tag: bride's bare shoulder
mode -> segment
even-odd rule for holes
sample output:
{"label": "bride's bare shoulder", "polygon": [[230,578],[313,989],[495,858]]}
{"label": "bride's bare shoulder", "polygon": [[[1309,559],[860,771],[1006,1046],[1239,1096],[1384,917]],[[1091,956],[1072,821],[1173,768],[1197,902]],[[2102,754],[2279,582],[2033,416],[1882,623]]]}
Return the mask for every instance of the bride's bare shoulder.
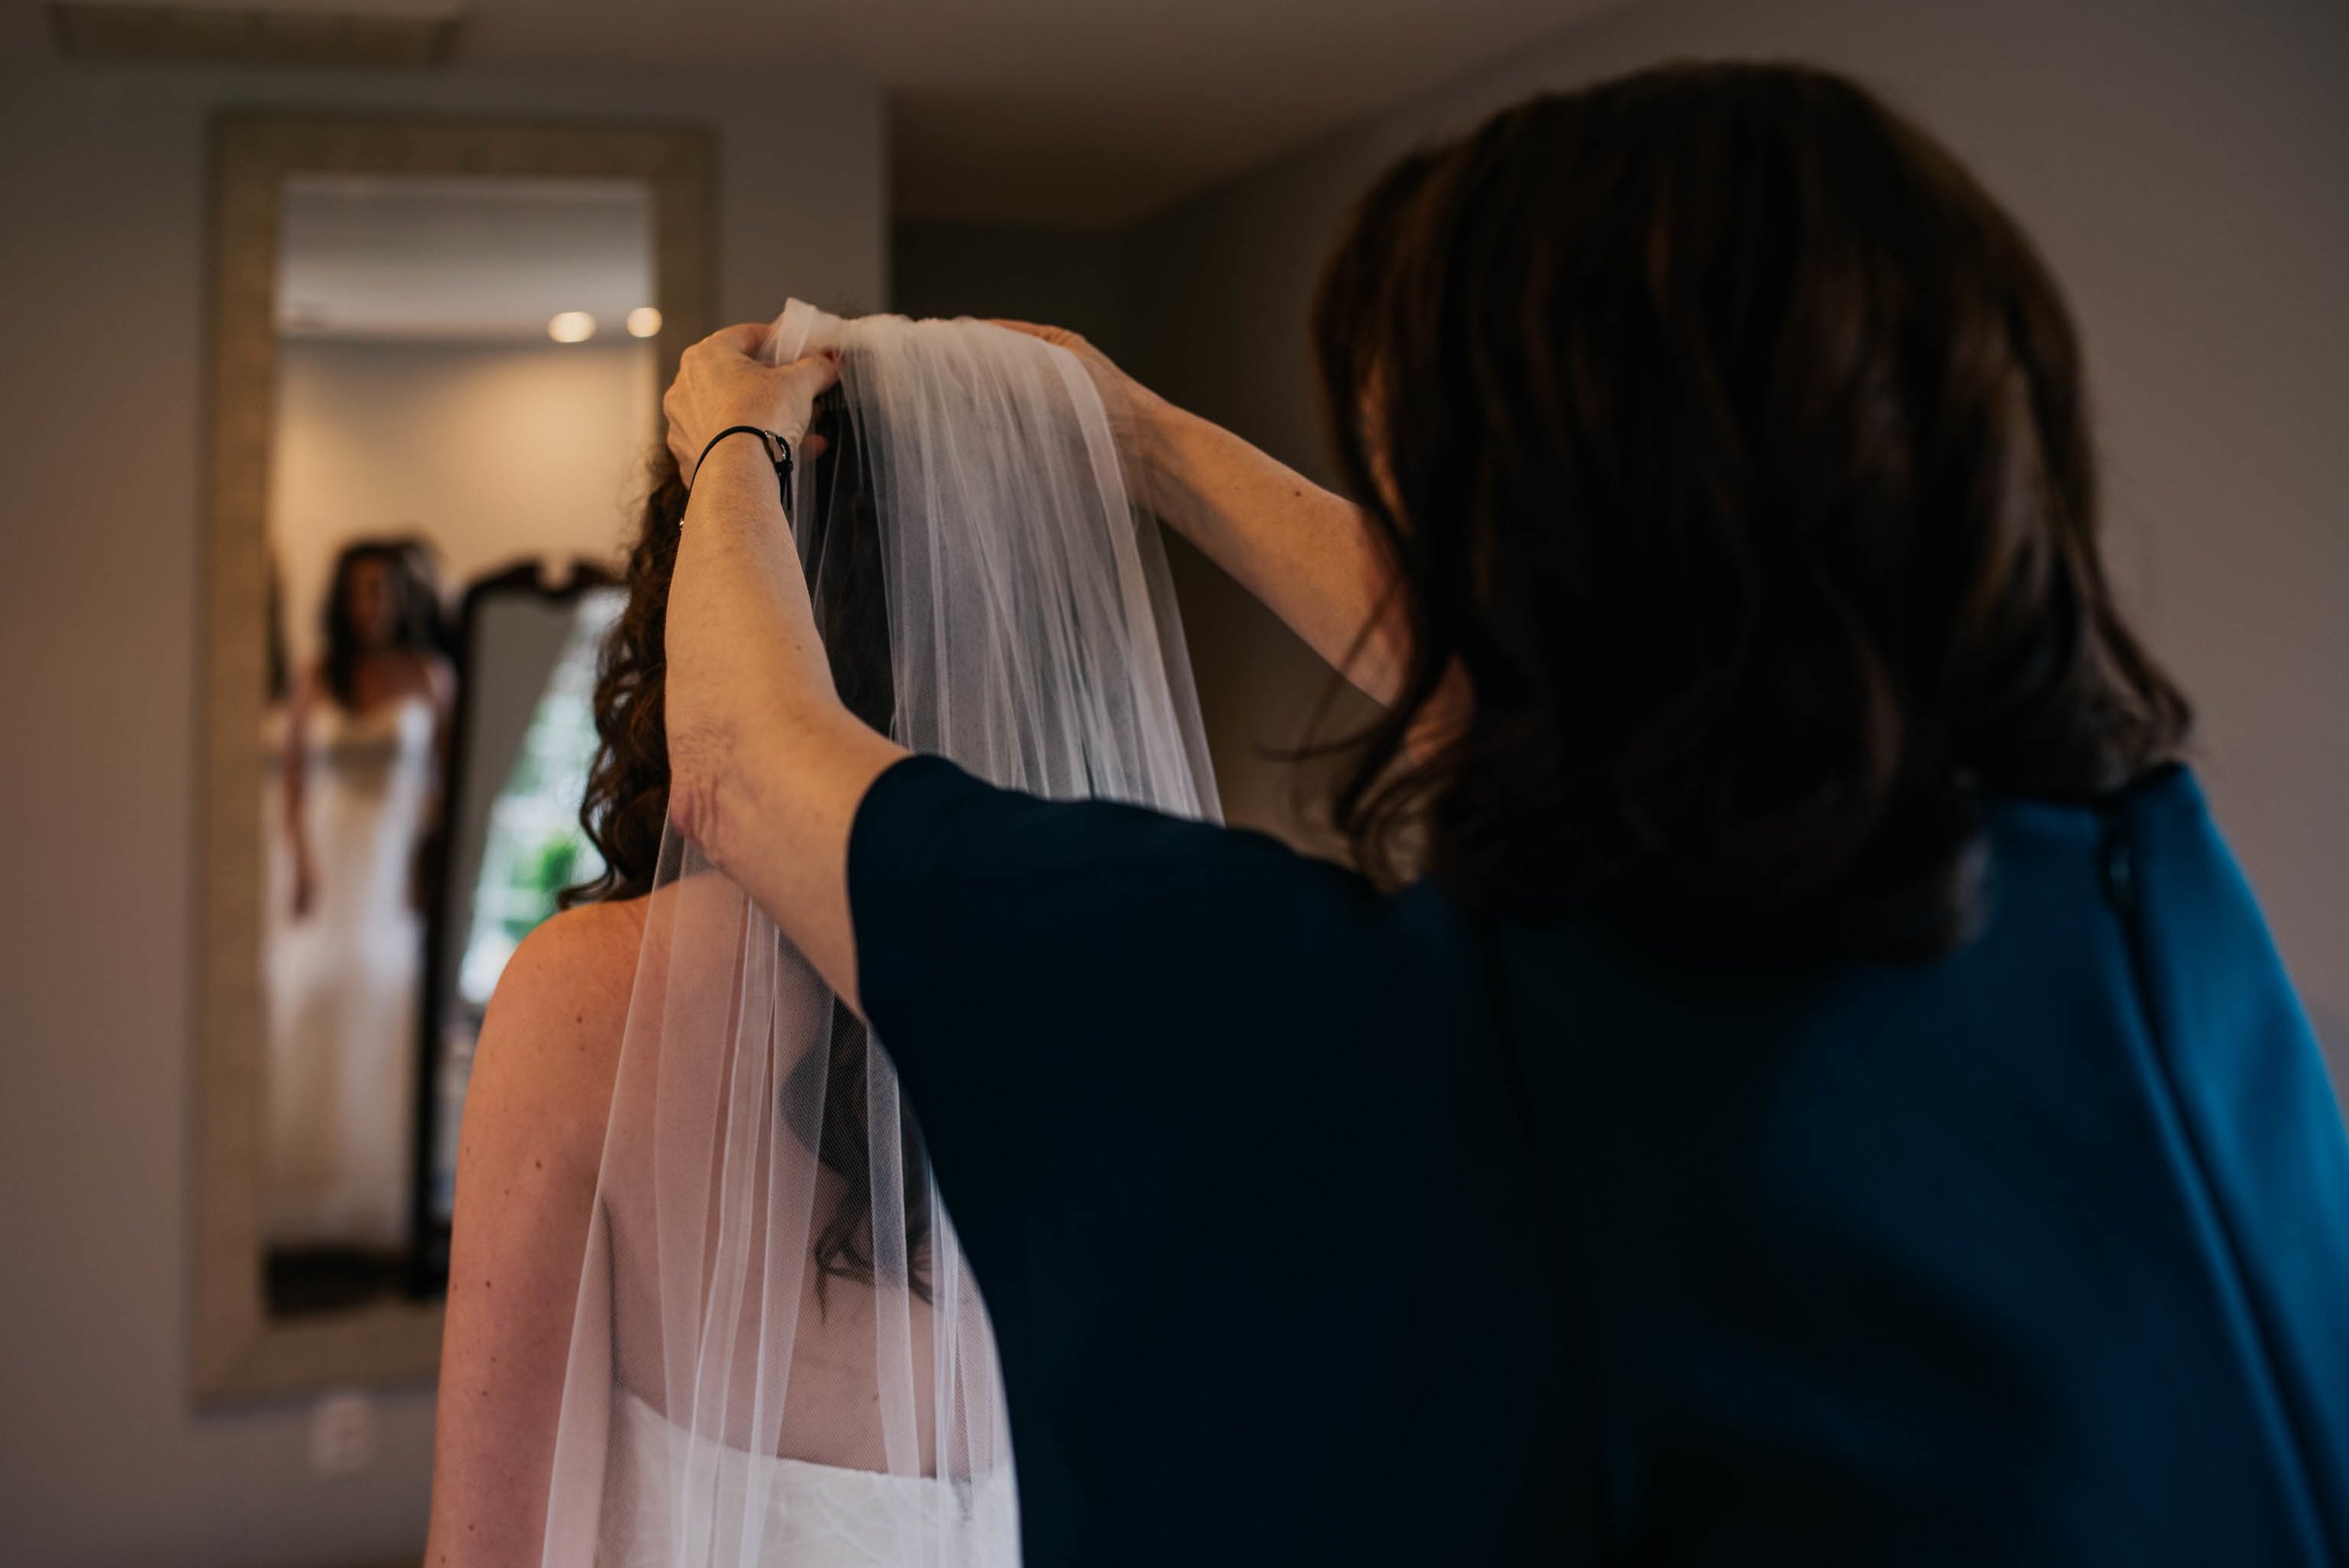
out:
{"label": "bride's bare shoulder", "polygon": [[464,1142],[470,1146],[485,1138],[502,1142],[520,1130],[543,1152],[564,1154],[566,1145],[592,1160],[605,1126],[645,924],[646,899],[584,905],[554,915],[521,942],[499,979],[485,1017],[465,1113]]}
{"label": "bride's bare shoulder", "polygon": [[502,1021],[532,1029],[548,1025],[586,1034],[613,1033],[615,1048],[635,971],[649,899],[641,898],[583,905],[559,912],[535,928],[513,952],[493,994],[485,1029]]}

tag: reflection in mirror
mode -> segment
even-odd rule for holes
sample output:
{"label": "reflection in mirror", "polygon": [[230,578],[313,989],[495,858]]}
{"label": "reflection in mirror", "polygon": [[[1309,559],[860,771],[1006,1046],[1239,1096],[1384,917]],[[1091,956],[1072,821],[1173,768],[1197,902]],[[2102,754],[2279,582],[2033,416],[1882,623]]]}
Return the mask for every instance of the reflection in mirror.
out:
{"label": "reflection in mirror", "polygon": [[418,1275],[424,1289],[445,1285],[459,1128],[476,1041],[490,996],[520,940],[556,910],[562,893],[599,876],[604,864],[580,825],[579,809],[596,746],[593,695],[599,645],[627,598],[603,572],[583,564],[559,587],[527,567],[477,582],[465,598],[461,640],[468,675],[459,705],[448,798],[444,887],[429,935],[426,1003],[430,1019],[419,1152],[426,1174],[417,1195]]}
{"label": "reflection in mirror", "polygon": [[424,546],[383,536],[350,541],[338,551],[322,597],[319,637],[272,715],[271,765],[264,774],[264,985],[270,1007],[265,1212],[270,1301],[279,1311],[298,1311],[372,1292],[396,1279],[407,1242],[408,1066],[416,1032],[420,943],[454,676],[440,640],[440,619]]}
{"label": "reflection in mirror", "polygon": [[[588,590],[615,549],[658,408],[650,190],[634,181],[294,176],[281,193],[276,381],[268,515],[272,609],[263,800],[264,1165],[260,1216],[268,1311],[314,1315],[434,1286],[443,1252],[457,1117],[479,1010],[518,938],[552,909],[553,891],[595,869],[572,818],[593,735],[587,704],[595,639],[611,600]],[[541,564],[561,564],[566,588],[539,588]]]}

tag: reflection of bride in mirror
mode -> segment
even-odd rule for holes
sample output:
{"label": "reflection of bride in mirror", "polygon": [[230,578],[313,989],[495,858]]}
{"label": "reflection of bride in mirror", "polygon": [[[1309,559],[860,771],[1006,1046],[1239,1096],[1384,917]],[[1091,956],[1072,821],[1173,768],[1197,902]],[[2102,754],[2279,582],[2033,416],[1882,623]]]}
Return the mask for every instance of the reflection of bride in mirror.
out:
{"label": "reflection of bride in mirror", "polygon": [[268,972],[270,1000],[268,1241],[273,1249],[331,1248],[396,1252],[407,1240],[422,923],[424,849],[433,833],[455,676],[436,640],[439,606],[417,545],[368,538],[349,544],[337,558],[320,613],[321,653],[297,676],[289,700],[272,833],[276,839]]}

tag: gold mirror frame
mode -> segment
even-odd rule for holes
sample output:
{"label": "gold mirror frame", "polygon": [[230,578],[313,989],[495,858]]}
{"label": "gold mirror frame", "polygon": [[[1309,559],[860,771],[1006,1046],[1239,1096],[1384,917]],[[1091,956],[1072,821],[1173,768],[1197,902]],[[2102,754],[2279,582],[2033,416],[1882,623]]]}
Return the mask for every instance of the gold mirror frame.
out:
{"label": "gold mirror frame", "polygon": [[279,213],[289,176],[348,175],[639,181],[651,193],[661,385],[666,385],[683,348],[708,330],[714,156],[711,135],[699,128],[231,114],[215,120],[211,164],[210,397],[210,499],[206,557],[205,676],[200,928],[194,1389],[200,1405],[340,1386],[428,1381],[437,1370],[443,1314],[440,1302],[389,1300],[312,1320],[272,1320],[264,1311],[261,1237],[266,1014],[261,973],[261,738],[266,690],[267,509],[276,378]]}

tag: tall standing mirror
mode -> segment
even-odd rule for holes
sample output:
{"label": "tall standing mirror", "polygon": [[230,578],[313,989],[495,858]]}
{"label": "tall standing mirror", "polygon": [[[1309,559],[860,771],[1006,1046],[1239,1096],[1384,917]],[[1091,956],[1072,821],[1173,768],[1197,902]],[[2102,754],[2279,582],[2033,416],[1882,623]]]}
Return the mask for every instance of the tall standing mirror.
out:
{"label": "tall standing mirror", "polygon": [[658,430],[660,391],[683,345],[704,330],[710,154],[694,131],[235,116],[220,124],[215,148],[213,400],[214,482],[210,594],[197,1385],[205,1398],[429,1375],[435,1362],[459,1125],[474,1044],[490,990],[520,939],[598,866],[575,814],[594,738],[590,701],[596,644],[618,603],[611,578]]}

